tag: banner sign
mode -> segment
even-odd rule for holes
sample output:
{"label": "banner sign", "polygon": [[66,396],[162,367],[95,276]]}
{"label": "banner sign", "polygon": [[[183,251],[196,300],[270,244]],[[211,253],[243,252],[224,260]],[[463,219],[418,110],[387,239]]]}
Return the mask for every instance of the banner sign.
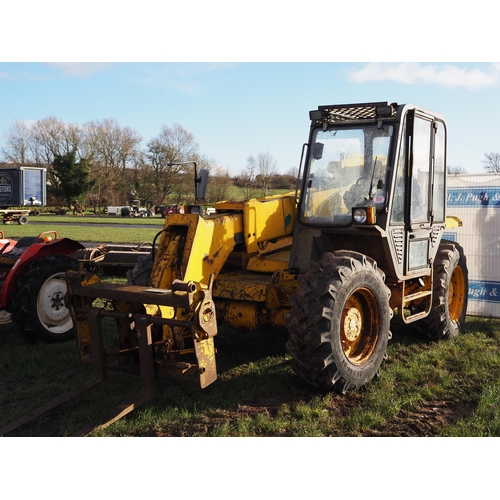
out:
{"label": "banner sign", "polygon": [[500,282],[489,281],[485,281],[469,280],[469,288],[468,301],[482,301],[491,302],[495,303],[500,304]]}
{"label": "banner sign", "polygon": [[500,186],[496,186],[494,187],[482,187],[460,188],[449,188],[447,191],[447,207],[469,207],[500,208]]}

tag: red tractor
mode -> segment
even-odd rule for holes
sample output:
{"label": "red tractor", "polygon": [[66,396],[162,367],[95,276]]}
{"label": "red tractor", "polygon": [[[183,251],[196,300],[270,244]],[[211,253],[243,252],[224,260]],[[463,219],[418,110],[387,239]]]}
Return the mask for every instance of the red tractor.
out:
{"label": "red tractor", "polygon": [[77,270],[80,262],[70,255],[84,248],[79,242],[66,238],[58,239],[56,231],[41,233],[36,237],[24,237],[16,241],[4,237],[4,233],[0,230],[0,326],[7,326],[13,323],[19,329],[19,333],[28,339],[65,340],[73,337],[73,323],[64,301],[67,288],[65,277],[66,270],[71,269]]}

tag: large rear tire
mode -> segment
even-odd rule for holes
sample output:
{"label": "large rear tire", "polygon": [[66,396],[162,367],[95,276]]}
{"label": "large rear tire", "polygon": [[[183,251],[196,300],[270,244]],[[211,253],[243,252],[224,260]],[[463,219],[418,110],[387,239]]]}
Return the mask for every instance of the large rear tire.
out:
{"label": "large rear tire", "polygon": [[150,280],[153,264],[153,258],[151,252],[146,255],[139,256],[136,266],[126,272],[127,280],[127,285],[150,286]]}
{"label": "large rear tire", "polygon": [[307,272],[299,277],[299,288],[291,298],[292,306],[287,324],[289,339],[286,344],[286,350],[292,357],[292,368],[307,384],[320,391],[331,390],[343,394],[347,391],[363,387],[379,374],[380,367],[385,359],[388,342],[391,336],[390,325],[392,311],[389,305],[390,290],[385,286],[385,274],[378,269],[374,260],[360,253],[349,251],[338,251],[333,254],[326,252],[318,263],[311,263]]}
{"label": "large rear tire", "polygon": [[77,260],[65,255],[54,255],[32,262],[27,273],[19,278],[19,288],[13,299],[13,321],[18,327],[21,334],[26,338],[33,340],[38,338],[48,341],[63,341],[74,337],[73,322],[64,300],[67,289],[65,274],[68,269],[78,270],[79,265]]}
{"label": "large rear tire", "polygon": [[433,301],[431,310],[428,316],[419,322],[421,331],[432,340],[438,340],[457,336],[464,328],[468,298],[468,272],[466,260],[463,249],[458,243],[447,240],[442,240],[434,262],[434,272]]}

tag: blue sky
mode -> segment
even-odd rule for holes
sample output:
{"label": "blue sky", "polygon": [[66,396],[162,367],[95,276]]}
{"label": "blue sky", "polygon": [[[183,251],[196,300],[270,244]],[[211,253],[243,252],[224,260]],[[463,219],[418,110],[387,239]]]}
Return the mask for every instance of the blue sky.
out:
{"label": "blue sky", "polygon": [[88,0],[84,6],[56,0],[27,1],[4,5],[2,19],[22,19],[22,31],[17,23],[3,22],[0,29],[0,141],[13,120],[33,121],[53,116],[65,122],[82,125],[89,121],[110,118],[139,132],[144,143],[159,134],[161,127],[177,123],[193,134],[201,153],[237,174],[245,167],[248,156],[268,152],[276,158],[282,173],[299,164],[301,145],[308,139],[308,112],[320,105],[356,102],[385,101],[416,104],[445,115],[449,130],[448,165],[461,167],[472,173],[483,171],[484,153],[499,152],[500,65],[487,61],[499,61],[496,16],[488,15],[492,3],[476,0],[472,10],[450,9],[448,1],[423,0],[402,10],[400,1],[386,0],[383,4],[361,0],[350,6],[337,2],[303,5],[270,0],[255,0],[250,4],[236,4],[230,0],[192,1],[186,4],[142,0],[138,9],[117,9],[114,2]]}
{"label": "blue sky", "polygon": [[500,108],[500,64],[488,63],[278,63],[274,62],[198,63],[13,63],[0,63],[0,134],[4,134],[14,120],[32,121],[54,116],[66,122],[81,125],[91,120],[114,118],[120,125],[134,128],[143,138],[144,144],[159,133],[162,125],[171,126],[176,122],[193,134],[201,153],[228,168],[233,175],[239,173],[245,165],[248,156],[268,152],[275,156],[282,173],[299,164],[301,146],[307,139],[309,123],[308,112],[319,105],[338,103],[382,101],[410,102],[443,114],[447,120],[449,130],[448,165],[464,167],[470,173],[483,172],[484,152],[500,152],[498,112]]}

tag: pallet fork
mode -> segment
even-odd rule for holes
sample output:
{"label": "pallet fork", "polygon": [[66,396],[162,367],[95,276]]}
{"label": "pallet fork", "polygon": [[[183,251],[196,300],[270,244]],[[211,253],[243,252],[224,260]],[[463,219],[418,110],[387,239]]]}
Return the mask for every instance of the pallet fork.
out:
{"label": "pallet fork", "polygon": [[[4,436],[63,404],[77,399],[105,382],[107,369],[136,373],[141,376],[141,389],[135,394],[128,397],[121,403],[78,431],[72,436],[86,436],[98,428],[104,428],[132,411],[152,398],[156,392],[155,379],[180,380],[199,384],[203,389],[217,378],[213,338],[216,334],[215,307],[211,297],[211,285],[206,289],[197,283],[176,280],[170,291],[136,286],[117,286],[101,283],[89,273],[81,271],[67,271],[69,307],[74,320],[78,346],[82,363],[92,365],[92,379],[78,387],[58,397],[0,429],[0,435]],[[107,351],[104,346],[104,333],[101,320],[106,317],[115,318],[122,328],[119,334],[120,348],[116,351]],[[169,340],[174,329],[182,331],[185,337],[191,336],[193,347],[184,349],[182,353],[169,350]],[[167,307],[174,311],[173,317],[167,318],[145,313],[143,304]],[[88,306],[98,298],[113,301],[116,305],[115,310],[107,310],[98,306]],[[179,354],[195,354],[196,363],[179,361]]]}

